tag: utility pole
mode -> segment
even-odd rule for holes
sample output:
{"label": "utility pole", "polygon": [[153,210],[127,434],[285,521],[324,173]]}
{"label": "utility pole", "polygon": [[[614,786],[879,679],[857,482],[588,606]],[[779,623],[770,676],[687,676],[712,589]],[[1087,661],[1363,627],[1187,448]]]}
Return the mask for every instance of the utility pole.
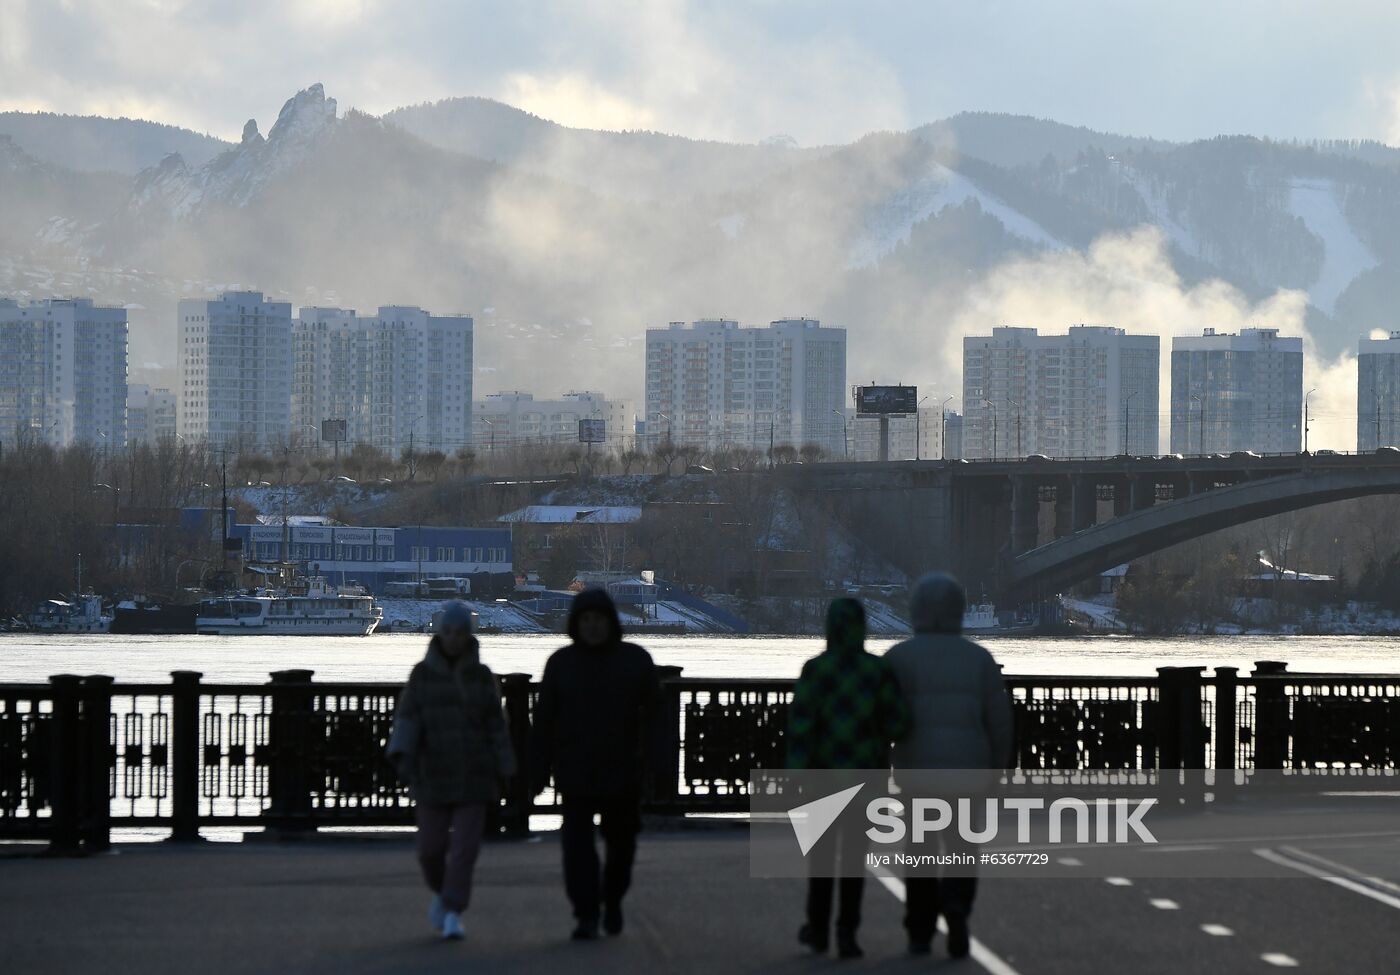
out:
{"label": "utility pole", "polygon": [[1378,449],[1381,445],[1381,408],[1379,395],[1377,395],[1375,424],[1376,436],[1376,446]]}
{"label": "utility pole", "polygon": [[1137,396],[1139,391],[1134,390],[1124,399],[1124,416],[1122,446],[1122,454],[1126,456],[1130,454],[1129,445],[1129,409],[1131,401]]}
{"label": "utility pole", "polygon": [[1303,454],[1309,453],[1309,437],[1310,421],[1309,400],[1312,393],[1316,391],[1315,388],[1310,390],[1305,394],[1304,409],[1303,440]]}
{"label": "utility pole", "polygon": [[[1203,400],[1198,396],[1191,394],[1189,399],[1197,404],[1199,441],[1198,454],[1203,455],[1204,435],[1204,407]],[[1186,448],[1189,452],[1189,406],[1188,408],[1188,416],[1186,444]]]}
{"label": "utility pole", "polygon": [[843,443],[845,460],[849,462],[849,444],[847,420],[846,414],[840,410],[832,409],[832,413],[841,417],[843,424]]}
{"label": "utility pole", "polygon": [[987,399],[983,399],[982,403],[991,410],[993,439],[992,446],[992,460],[998,460],[998,451],[997,412],[995,404],[991,401]]}
{"label": "utility pole", "polygon": [[923,402],[930,398],[931,394],[929,394],[920,399],[916,405],[915,420],[916,418],[916,461],[921,459],[921,407]]}
{"label": "utility pole", "polygon": [[951,395],[942,400],[941,409],[940,454],[942,459],[947,460],[947,442],[946,438],[947,426],[947,403],[956,397]]}

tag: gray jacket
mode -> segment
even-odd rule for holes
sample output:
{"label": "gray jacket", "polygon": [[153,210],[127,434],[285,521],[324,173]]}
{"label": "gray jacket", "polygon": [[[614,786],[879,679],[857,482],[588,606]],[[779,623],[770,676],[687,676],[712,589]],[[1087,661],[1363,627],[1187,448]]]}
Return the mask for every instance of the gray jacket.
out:
{"label": "gray jacket", "polygon": [[892,666],[911,716],[910,733],[893,748],[894,767],[910,769],[1003,769],[1010,763],[1012,746],[1012,717],[1010,703],[999,669],[991,655],[981,646],[956,634],[920,633],[896,645],[885,654]]}
{"label": "gray jacket", "polygon": [[440,652],[435,636],[424,659],[414,667],[399,700],[387,755],[409,783],[412,796],[419,802],[434,804],[488,803],[499,800],[498,781],[515,776],[516,760],[504,718],[498,686],[492,672],[478,661],[474,639],[470,650],[453,662]]}

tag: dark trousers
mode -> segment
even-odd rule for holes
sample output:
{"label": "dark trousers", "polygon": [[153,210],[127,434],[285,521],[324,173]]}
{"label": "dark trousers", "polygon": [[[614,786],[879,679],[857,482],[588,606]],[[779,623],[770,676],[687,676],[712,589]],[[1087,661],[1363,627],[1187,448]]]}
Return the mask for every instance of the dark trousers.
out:
{"label": "dark trousers", "polygon": [[960,917],[965,919],[970,915],[977,885],[977,878],[972,876],[932,877],[906,877],[906,899],[905,926],[910,939],[926,941],[932,938],[936,930],[939,915]]}
{"label": "dark trousers", "polygon": [[868,846],[864,819],[855,815],[848,809],[809,852],[807,857],[809,874],[806,910],[808,925],[817,933],[830,932],[833,894],[838,893],[837,931],[854,934],[860,925],[865,873],[864,857]]}
{"label": "dark trousers", "polygon": [[[593,798],[565,796],[562,801],[561,839],[566,892],[573,906],[574,916],[580,920],[593,921],[599,918],[601,904],[618,905],[630,886],[640,824],[639,799],[635,796]],[[598,831],[604,841],[605,855],[601,865],[594,837],[594,815],[598,816]]]}
{"label": "dark trousers", "polygon": [[418,803],[415,808],[418,830],[416,846],[419,861],[425,881],[429,888],[442,897],[443,904],[451,911],[462,912],[470,904],[474,868],[482,845],[486,808],[482,803],[450,805]]}
{"label": "dark trousers", "polygon": [[[979,848],[955,833],[944,833],[919,845],[910,844],[909,852],[915,854],[969,855],[975,859],[973,864],[920,869],[915,873],[906,874],[905,928],[911,940],[926,941],[934,936],[939,916],[969,918],[977,888],[975,860]],[[980,818],[975,821],[980,829],[982,822]]]}

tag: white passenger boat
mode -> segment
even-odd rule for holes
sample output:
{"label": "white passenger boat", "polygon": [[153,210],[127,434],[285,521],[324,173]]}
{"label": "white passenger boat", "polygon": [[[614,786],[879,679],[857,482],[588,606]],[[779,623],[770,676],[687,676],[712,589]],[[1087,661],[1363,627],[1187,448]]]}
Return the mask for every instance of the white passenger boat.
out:
{"label": "white passenger boat", "polygon": [[962,627],[964,631],[992,630],[1000,628],[995,606],[989,601],[968,606],[965,610]]}
{"label": "white passenger boat", "polygon": [[337,589],[328,587],[322,578],[310,579],[304,593],[259,592],[249,595],[234,595],[201,601],[195,625],[196,633],[210,635],[367,635],[373,632],[383,618],[382,608],[375,604],[373,597],[358,587]]}

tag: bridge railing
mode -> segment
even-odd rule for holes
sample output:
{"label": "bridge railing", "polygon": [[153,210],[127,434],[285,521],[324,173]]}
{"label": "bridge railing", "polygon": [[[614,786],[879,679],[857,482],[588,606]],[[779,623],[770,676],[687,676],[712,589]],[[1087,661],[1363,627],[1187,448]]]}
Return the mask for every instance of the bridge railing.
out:
{"label": "bridge railing", "polygon": [[[282,671],[265,684],[204,683],[196,673],[176,672],[169,683],[115,684],[109,677],[60,675],[43,684],[0,685],[0,838],[44,840],[61,851],[104,849],[113,827],[168,830],[174,840],[195,840],[203,827],[263,827],[286,833],[338,826],[410,825],[412,804],[406,787],[383,757],[400,684],[314,682],[310,671]],[[1006,681],[1015,719],[1016,770],[1299,769],[1400,769],[1400,675],[1291,674],[1283,664],[1263,662],[1245,677],[1232,668],[1162,668],[1152,677],[1011,676]],[[645,788],[644,805],[655,813],[745,812],[751,769],[783,767],[793,681],[688,679],[664,668],[660,740]],[[500,677],[508,725],[523,765],[529,762],[529,717],[538,690],[527,674]],[[508,785],[491,828],[503,832],[527,831],[530,815],[557,811],[552,790],[532,799],[523,775]]]}

